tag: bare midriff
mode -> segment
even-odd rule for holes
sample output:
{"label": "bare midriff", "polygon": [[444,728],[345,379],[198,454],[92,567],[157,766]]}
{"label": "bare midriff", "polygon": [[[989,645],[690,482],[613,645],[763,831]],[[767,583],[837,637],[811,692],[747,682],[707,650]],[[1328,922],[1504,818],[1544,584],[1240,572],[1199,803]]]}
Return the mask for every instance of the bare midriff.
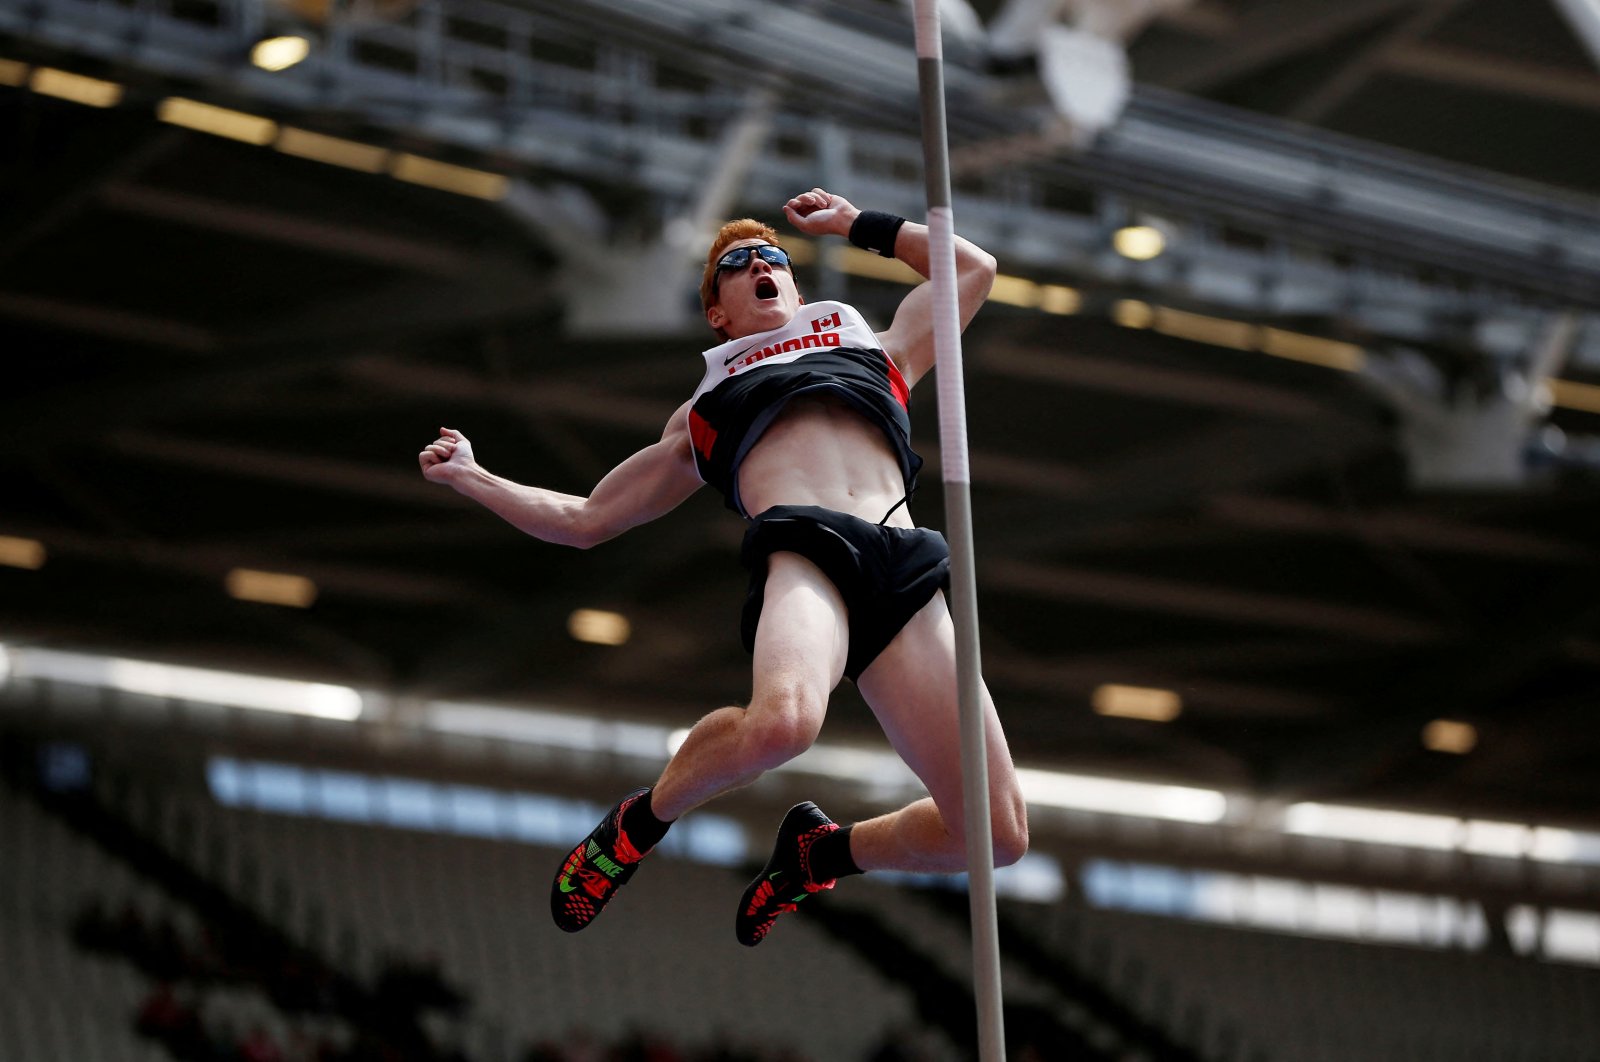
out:
{"label": "bare midriff", "polygon": [[[743,461],[739,471],[740,495],[745,511],[754,516],[775,505],[814,505],[851,514],[875,523],[904,497],[905,490],[898,459],[882,429],[840,398],[829,396],[801,396],[790,401]],[[903,505],[886,521],[892,526],[913,526]]]}

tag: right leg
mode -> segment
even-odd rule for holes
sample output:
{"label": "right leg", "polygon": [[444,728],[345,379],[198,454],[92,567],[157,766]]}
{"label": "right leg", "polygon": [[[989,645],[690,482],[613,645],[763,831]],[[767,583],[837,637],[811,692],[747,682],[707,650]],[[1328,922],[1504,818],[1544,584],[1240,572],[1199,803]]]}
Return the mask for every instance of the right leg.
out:
{"label": "right leg", "polygon": [[[813,563],[793,552],[776,552],[769,559],[764,601],[755,639],[753,696],[749,708],[723,707],[700,720],[671,759],[654,788],[648,791],[649,811],[655,818],[669,822],[712,798],[750,782],[765,771],[799,755],[813,742],[825,716],[828,697],[842,676],[848,650],[848,613],[837,590]],[[632,876],[645,852],[632,844],[623,820],[631,804],[646,797],[645,789],[626,796],[568,856],[551,887],[552,912],[558,926],[572,933],[588,925]]]}
{"label": "right leg", "polygon": [[761,774],[798,756],[813,744],[825,716],[829,696],[842,677],[848,650],[848,614],[839,592],[814,564],[794,552],[774,552],[769,559],[764,602],[755,640],[753,667],[753,693],[749,708],[724,707],[702,718],[672,757],[652,792],[650,805],[658,818],[669,821],[721,794],[754,781]]}

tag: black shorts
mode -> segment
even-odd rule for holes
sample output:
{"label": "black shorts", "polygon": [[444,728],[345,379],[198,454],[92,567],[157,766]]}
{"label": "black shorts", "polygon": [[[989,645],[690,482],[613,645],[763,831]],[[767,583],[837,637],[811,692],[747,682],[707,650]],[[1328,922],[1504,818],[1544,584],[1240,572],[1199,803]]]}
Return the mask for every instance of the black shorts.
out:
{"label": "black shorts", "polygon": [[754,516],[742,542],[741,561],[752,573],[740,627],[746,649],[752,653],[763,604],[768,558],[773,552],[792,551],[815,563],[839,591],[849,612],[849,650],[844,674],[854,682],[924,605],[949,584],[949,549],[942,535],[929,529],[911,529],[873,524],[854,516],[821,507],[781,505]]}

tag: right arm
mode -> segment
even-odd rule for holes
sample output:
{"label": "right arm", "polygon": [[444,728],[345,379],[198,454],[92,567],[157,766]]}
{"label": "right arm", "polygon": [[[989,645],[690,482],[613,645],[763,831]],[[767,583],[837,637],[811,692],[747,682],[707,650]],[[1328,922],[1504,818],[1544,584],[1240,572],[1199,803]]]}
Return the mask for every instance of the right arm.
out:
{"label": "right arm", "polygon": [[604,477],[587,498],[519,484],[490,473],[475,461],[469,439],[454,429],[442,428],[440,437],[418,454],[422,472],[432,482],[444,483],[496,513],[523,532],[544,541],[586,549],[610,539],[635,526],[660,517],[682,503],[702,485],[695,466],[688,428],[689,403],[685,403],[672,417],[658,442],[632,455]]}

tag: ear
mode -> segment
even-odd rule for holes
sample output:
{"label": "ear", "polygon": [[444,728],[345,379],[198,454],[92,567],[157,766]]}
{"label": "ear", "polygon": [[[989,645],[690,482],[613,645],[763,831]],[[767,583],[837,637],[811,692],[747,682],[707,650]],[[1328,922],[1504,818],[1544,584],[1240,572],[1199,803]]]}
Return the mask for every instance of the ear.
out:
{"label": "ear", "polygon": [[706,320],[713,329],[720,331],[727,322],[727,315],[719,304],[714,304],[705,311]]}

